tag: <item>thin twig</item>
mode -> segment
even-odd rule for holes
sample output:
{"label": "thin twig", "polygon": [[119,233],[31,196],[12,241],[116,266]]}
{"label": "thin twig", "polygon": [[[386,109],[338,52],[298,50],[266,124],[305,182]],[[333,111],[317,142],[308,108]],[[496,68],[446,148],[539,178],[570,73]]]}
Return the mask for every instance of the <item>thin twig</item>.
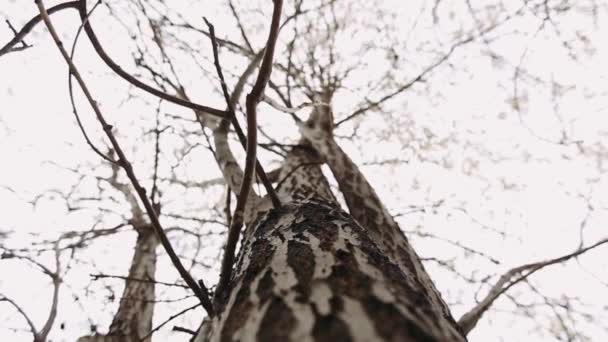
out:
{"label": "thin twig", "polygon": [[[115,62],[108,55],[103,48],[92,28],[89,22],[84,23],[84,28],[87,35],[96,52],[108,67],[121,77],[133,85],[151,94],[170,102],[192,109],[205,112],[209,114],[225,118],[227,114],[225,111],[198,104],[190,102],[172,95],[168,94],[142,82],[125,71]],[[81,19],[84,22],[87,14],[86,5],[86,0],[79,0],[78,7]]]}
{"label": "thin twig", "polygon": [[25,320],[29,327],[32,334],[34,338],[34,342],[38,342],[39,341],[38,336],[38,334],[35,326],[33,322],[26,313],[16,302],[9,298],[1,294],[0,295],[0,302],[6,302],[13,306],[18,312]]}
{"label": "thin twig", "polygon": [[113,278],[117,279],[137,281],[137,282],[152,283],[165,286],[172,287],[189,288],[188,286],[180,284],[164,282],[155,280],[153,279],[144,279],[136,278],[125,276],[114,275],[98,274],[88,274],[94,279],[92,280],[96,280],[106,278]]}
{"label": "thin twig", "polygon": [[151,202],[158,206],[158,202],[156,200],[156,195],[158,191],[158,170],[159,166],[160,144],[160,136],[162,132],[159,128],[160,124],[160,107],[161,103],[159,102],[156,115],[156,120],[154,132],[155,134],[155,140],[154,161],[152,187],[150,198]]}
{"label": "thin twig", "polygon": [[173,331],[181,332],[186,333],[192,335],[196,335],[196,331],[193,331],[193,330],[178,326],[174,326],[172,330]]}
{"label": "thin twig", "polygon": [[53,293],[51,301],[51,307],[47,319],[42,328],[38,334],[38,339],[41,341],[46,341],[56,319],[58,313],[59,299],[59,293],[60,287],[62,280],[60,276],[61,269],[59,243],[60,242],[56,242],[54,247],[55,257],[55,272],[51,276],[52,281],[53,285]]}
{"label": "thin twig", "polygon": [[[16,48],[11,49],[11,51],[22,51],[32,46],[30,45],[29,45],[23,40],[21,40],[21,46]],[[7,25],[14,35],[17,36],[18,34],[18,33],[14,27],[8,19],[5,20],[5,21]]]}
{"label": "thin twig", "polygon": [[153,206],[147,197],[146,191],[140,184],[135,174],[132,166],[126,157],[115,136],[112,132],[112,126],[107,123],[97,104],[80,74],[64,47],[55,29],[41,0],[35,0],[43,20],[47,28],[59,50],[90,104],[103,130],[106,134],[119,158],[118,162],[125,171],[140,200],[143,204],[154,228],[155,232],[168,255],[181,276],[199,299],[202,305],[210,316],[214,315],[213,307],[209,298],[192,277],[185,269],[172,247],[163,229]]}
{"label": "thin twig", "polygon": [[[69,96],[72,108],[73,113],[76,119],[78,125],[87,143],[95,153],[105,160],[114,165],[116,162],[107,156],[98,149],[93,143],[90,139],[80,118],[76,105],[74,97],[72,77],[72,73],[68,69],[68,84]],[[84,25],[88,20],[91,15],[101,2],[101,0],[99,0],[88,13],[87,17],[83,23],[78,29],[73,42],[70,55],[70,59],[74,60],[74,57],[78,40],[82,31]]]}
{"label": "thin twig", "polygon": [[263,95],[264,90],[270,78],[272,67],[275,47],[278,36],[282,6],[282,0],[274,0],[274,6],[270,30],[265,49],[265,52],[257,79],[251,91],[246,97],[247,125],[248,134],[247,139],[247,150],[244,174],[229,232],[222,262],[220,277],[217,287],[216,294],[216,300],[221,297],[230,279],[234,260],[235,250],[243,223],[244,217],[244,210],[254,176],[254,169],[256,162],[257,136],[257,106]]}
{"label": "thin twig", "polygon": [[54,245],[55,261],[55,271],[52,271],[44,265],[30,257],[15,254],[11,252],[4,252],[0,257],[2,259],[11,259],[13,258],[27,261],[35,265],[42,270],[42,272],[51,278],[53,286],[53,292],[48,316],[42,328],[38,331],[33,322],[27,314],[24,309],[19,306],[15,301],[5,296],[0,294],[0,302],[4,301],[12,305],[25,320],[28,325],[33,336],[33,342],[42,342],[46,341],[56,319],[58,313],[59,299],[59,292],[62,281],[60,274],[61,270],[59,240],[57,240]]}
{"label": "thin twig", "polygon": [[358,109],[346,117],[335,123],[334,128],[335,128],[357,116],[366,112],[367,111],[378,107],[385,102],[393,98],[424,79],[424,77],[446,61],[454,52],[457,48],[474,40],[474,36],[457,42],[442,56],[436,61],[427,67],[413,79],[403,85],[394,91],[382,97],[378,100],[373,101],[369,101],[369,104]]}
{"label": "thin twig", "polygon": [[163,322],[153,329],[147,334],[141,338],[140,337],[140,341],[144,341],[149,337],[155,332],[162,328],[165,325],[174,319],[196,308],[202,304],[196,304],[181,311],[171,316]]}
{"label": "thin twig", "polygon": [[227,226],[230,227],[232,219],[231,210],[231,195],[232,195],[230,187],[231,186],[227,186],[226,189],[226,194],[225,211]]}
{"label": "thin twig", "polygon": [[[22,42],[25,37],[38,23],[42,21],[42,15],[36,15],[35,17],[29,20],[17,34],[6,44],[0,49],[0,56],[13,51],[13,47],[20,42]],[[78,1],[72,1],[59,4],[48,9],[47,12],[50,16],[51,15],[65,9],[73,8],[77,8]]]}
{"label": "thin twig", "polygon": [[[139,80],[128,73],[124,70],[106,53],[92,28],[87,20],[88,14],[86,6],[86,0],[80,0],[63,3],[52,7],[45,13],[50,14],[69,8],[78,9],[80,17],[86,33],[96,52],[106,65],[118,75],[136,87],[165,100],[178,105],[192,109],[202,111],[215,116],[225,118],[229,115],[225,111],[202,105],[191,102],[166,93],[151,86]],[[14,46],[18,43],[43,19],[41,15],[37,15],[29,21],[18,33],[15,37],[0,49],[0,56],[12,51]]]}

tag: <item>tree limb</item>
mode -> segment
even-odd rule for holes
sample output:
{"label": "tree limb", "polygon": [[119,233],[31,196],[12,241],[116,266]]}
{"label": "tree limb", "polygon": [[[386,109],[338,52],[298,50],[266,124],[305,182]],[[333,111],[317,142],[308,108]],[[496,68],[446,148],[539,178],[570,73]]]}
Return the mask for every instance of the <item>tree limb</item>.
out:
{"label": "tree limb", "polygon": [[[97,54],[112,71],[136,87],[167,101],[178,105],[196,110],[203,111],[211,115],[222,117],[228,117],[226,111],[221,110],[191,102],[166,93],[151,86],[139,80],[128,73],[124,70],[106,53],[93,30],[88,21],[88,14],[86,6],[86,0],[80,0],[63,3],[50,8],[46,13],[51,14],[65,9],[72,8],[77,9],[86,33]],[[44,20],[42,15],[37,15],[28,22],[18,33],[13,39],[0,49],[0,56],[12,51],[13,46],[20,42],[41,20]]]}
{"label": "tree limb", "polygon": [[[132,166],[126,157],[112,131],[112,126],[107,123],[97,104],[80,74],[63,45],[55,29],[41,0],[35,0],[43,20],[47,28],[65,61],[68,65],[71,72],[76,79],[96,115],[96,116],[119,158],[118,162],[125,171],[146,211],[151,221],[154,230],[174,265],[184,280],[199,299],[202,305],[210,316],[214,315],[213,307],[209,298],[192,277],[185,269],[172,247],[161,225],[153,206],[147,197],[146,191],[140,184],[135,174]],[[85,23],[85,30],[89,26]]]}
{"label": "tree limb", "polygon": [[[248,149],[247,145],[247,141],[238,122],[234,108],[239,98],[249,73],[251,73],[253,68],[257,65],[256,61],[262,56],[262,52],[267,50],[260,51],[256,56],[239,81],[231,97],[230,96],[223,74],[219,59],[218,45],[215,36],[214,26],[205,18],[204,19],[209,28],[212,44],[214,58],[214,62],[219,79],[220,79],[222,91],[227,105],[231,121],[236,131],[240,141],[244,148]],[[255,168],[275,208],[280,207],[280,202],[261,164],[256,159],[255,164]]]}
{"label": "tree limb", "polygon": [[257,106],[263,95],[264,90],[270,78],[272,67],[275,46],[278,37],[281,13],[282,9],[282,0],[274,0],[274,6],[271,25],[264,56],[257,79],[251,91],[247,96],[246,103],[248,130],[246,163],[243,178],[229,232],[222,262],[220,277],[215,295],[216,300],[222,296],[231,276],[234,259],[235,250],[243,223],[244,210],[254,176],[254,168],[256,164],[257,132]]}
{"label": "tree limb", "polygon": [[[8,53],[14,51],[13,47],[24,39],[31,31],[36,25],[42,21],[42,17],[40,14],[35,16],[27,22],[17,34],[6,44],[0,49],[0,56]],[[78,4],[78,1],[71,1],[69,2],[62,3],[48,9],[47,12],[50,16],[51,15],[65,9],[73,8],[77,8]]]}
{"label": "tree limb", "polygon": [[608,242],[608,238],[601,240],[590,246],[576,250],[576,251],[566,255],[552,259],[540,262],[532,263],[516,267],[503,274],[490,290],[484,299],[476,306],[462,316],[458,322],[465,334],[468,334],[476,325],[483,315],[499,297],[516,284],[527,279],[531,275],[541,269],[548,266],[564,262],[570,259],[578,256]]}

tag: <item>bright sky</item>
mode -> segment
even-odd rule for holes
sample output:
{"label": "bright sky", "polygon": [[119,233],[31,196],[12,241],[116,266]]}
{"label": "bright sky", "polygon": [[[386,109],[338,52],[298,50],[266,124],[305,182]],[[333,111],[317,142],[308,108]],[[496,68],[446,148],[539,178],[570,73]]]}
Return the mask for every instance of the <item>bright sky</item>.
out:
{"label": "bright sky", "polygon": [[[585,246],[606,237],[608,214],[608,82],[607,7],[597,8],[597,21],[590,17],[593,2],[582,1],[570,10],[553,14],[557,25],[541,21],[531,9],[483,37],[488,41],[460,46],[448,61],[419,84],[386,104],[385,113],[371,112],[338,128],[337,136],[350,136],[356,124],[358,137],[338,141],[361,167],[391,211],[410,235],[420,255],[453,265],[461,275],[478,281],[473,285],[431,260],[426,264],[457,318],[489,289],[478,282],[486,276],[498,276],[512,267],[573,252],[582,242]],[[94,176],[107,177],[109,172],[85,144],[71,112],[67,87],[67,68],[41,25],[27,39],[33,48],[0,57],[0,201],[4,209],[0,219],[0,231],[12,232],[1,244],[17,249],[65,231],[109,227],[120,223],[129,210],[118,194],[118,200],[88,201],[84,197],[98,195]],[[371,30],[343,34],[335,44],[346,60],[363,62],[353,71],[346,88],[338,93],[333,105],[338,119],[355,110],[363,97],[380,93],[361,89],[370,79],[390,71],[395,83],[406,82],[449,50],[460,27],[464,38],[472,26],[466,2],[441,2],[435,11],[441,20],[433,23],[431,2],[386,1],[369,4],[367,9],[387,10],[381,20],[359,15],[348,21],[386,25],[386,36]],[[603,247],[565,265],[543,270],[531,278],[530,284],[513,287],[509,293],[528,306],[517,308],[509,298],[501,298],[470,336],[470,341],[558,341],[550,332],[562,329],[546,301],[563,305],[556,311],[569,327],[586,334],[591,342],[608,340],[608,248]],[[73,341],[88,330],[88,318],[106,330],[117,302],[108,305],[109,286],[120,288],[120,281],[107,280],[92,282],[89,273],[126,274],[135,235],[126,231],[114,237],[98,239],[76,257],[62,287],[60,314],[51,336],[53,341]],[[84,38],[75,58],[93,92],[117,130],[141,177],[148,183],[152,162],[153,136],[141,135],[153,127],[157,100],[130,87],[103,66]],[[183,131],[196,132],[192,125],[160,116],[172,129],[163,138],[162,173],[167,176],[172,169],[183,180],[202,181],[220,176],[202,137],[191,134],[181,138]],[[51,289],[48,278],[23,262],[1,260],[0,291],[20,304],[39,328],[45,320]],[[220,185],[200,192],[165,182],[163,188],[164,211],[215,218],[214,207],[222,211],[224,189]],[[133,44],[123,27],[111,18],[102,5],[92,20],[112,56],[129,70],[134,70],[131,55]],[[174,8],[202,28],[201,12],[215,24],[219,37],[239,38],[224,2],[177,1]],[[221,107],[222,100],[192,58],[177,56],[183,77],[195,100]],[[0,341],[30,341],[26,323],[8,305],[0,305]],[[279,141],[293,140],[296,129],[288,118],[261,104],[263,130]],[[3,3],[0,14],[18,28],[36,12],[34,3],[13,0]],[[516,12],[521,3],[472,2],[484,22]],[[52,16],[67,44],[79,26],[74,12]],[[81,96],[77,100],[88,133],[100,144],[102,133]],[[156,324],[196,301],[192,299],[157,305]],[[360,49],[370,41],[399,51],[399,65],[392,70],[384,51]],[[218,256],[221,239],[205,240],[199,259],[210,264]],[[415,232],[435,235],[461,244],[500,261],[498,265],[443,240],[419,237]],[[171,282],[177,277],[163,254],[159,262],[158,280]],[[208,40],[183,36],[201,48],[200,62],[210,72]],[[269,12],[267,3],[262,14],[256,11],[257,1],[238,5],[254,23]],[[86,209],[69,213],[61,195],[72,191]],[[163,102],[160,113],[192,118],[189,111]],[[240,73],[244,67],[242,60],[222,54],[229,72]],[[203,315],[200,309],[174,323],[193,328]],[[218,273],[196,265],[192,272],[213,284]],[[181,238],[176,249],[191,257],[195,240]],[[261,47],[266,25],[252,25],[255,46]],[[185,336],[169,332],[172,323],[155,340],[184,340]],[[158,287],[163,299],[178,299],[184,292]],[[277,156],[267,153],[260,156],[269,170],[279,165]],[[0,26],[0,45],[13,37],[7,26]],[[198,223],[164,219],[166,224],[200,228]],[[569,314],[563,307],[567,299],[581,314]],[[72,168],[84,169],[88,175],[80,180]],[[221,231],[221,226],[206,223],[202,229]],[[47,253],[39,260],[52,265]],[[28,203],[41,194],[34,206]],[[46,1],[47,8],[59,2]],[[236,156],[243,156],[235,144]],[[548,1],[559,8],[559,1]]]}

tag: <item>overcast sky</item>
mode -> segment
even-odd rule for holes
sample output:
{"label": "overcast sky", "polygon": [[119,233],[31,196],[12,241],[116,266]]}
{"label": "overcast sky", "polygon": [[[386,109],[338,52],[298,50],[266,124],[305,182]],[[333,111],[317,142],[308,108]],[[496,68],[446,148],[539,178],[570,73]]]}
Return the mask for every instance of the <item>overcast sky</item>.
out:
{"label": "overcast sky", "polygon": [[[608,63],[608,20],[606,7],[599,8],[596,21],[583,9],[555,15],[556,28],[540,28],[541,21],[530,12],[505,23],[500,30],[459,49],[421,84],[385,105],[385,114],[374,112],[338,128],[339,142],[363,170],[404,229],[438,235],[444,240],[410,234],[420,256],[451,262],[461,273],[479,279],[489,275],[498,275],[515,266],[562,255],[606,237],[608,218]],[[44,27],[38,26],[27,39],[33,48],[0,57],[0,204],[0,231],[12,232],[2,243],[13,248],[25,247],[68,230],[88,230],[97,223],[107,228],[120,222],[129,209],[122,203],[87,203],[87,209],[70,213],[60,195],[74,190],[80,196],[96,194],[95,176],[107,177],[109,172],[85,143],[75,123],[68,96],[67,69]],[[92,243],[66,275],[58,321],[50,336],[55,341],[72,341],[88,331],[87,316],[106,330],[117,303],[108,306],[106,286],[120,286],[120,281],[91,281],[89,273],[126,274],[135,235],[128,231]],[[157,100],[134,89],[115,76],[96,57],[84,38],[75,59],[143,178],[149,177],[154,140],[144,133],[154,127]],[[436,11],[442,20],[434,24],[429,3],[388,1],[374,4],[392,14],[381,21],[394,29],[393,36],[401,53],[395,83],[409,79],[450,49],[456,26],[470,20],[465,4],[444,2]],[[549,298],[578,297],[577,307],[598,321],[585,321],[584,315],[574,315],[575,326],[593,341],[608,341],[608,252],[605,246],[563,266],[556,266],[534,275],[530,283]],[[509,299],[501,299],[470,336],[470,341],[557,341],[546,327],[560,328],[558,322],[536,293],[527,285],[512,288],[522,303],[532,304],[528,309],[516,308]],[[51,290],[49,279],[24,262],[1,260],[0,292],[17,301],[40,328],[47,314]],[[167,176],[171,170],[186,180],[201,181],[220,176],[211,154],[203,147],[204,139],[168,133],[161,140],[166,152],[161,170]],[[166,181],[163,196],[167,210],[212,217],[223,204],[224,187],[212,187],[204,191],[189,190]],[[484,296],[488,287],[471,284],[429,260],[428,267],[457,318],[475,304],[475,295]],[[132,71],[132,39],[102,5],[92,20],[111,55]],[[369,63],[353,73],[349,90],[343,90],[334,103],[337,118],[344,117],[366,96],[358,87],[391,67],[382,57],[368,53]],[[176,1],[174,10],[202,27],[201,12],[216,24],[219,37],[239,37],[224,3]],[[223,100],[193,61],[184,59],[181,70],[195,100],[220,107]],[[298,131],[288,118],[262,103],[260,119],[265,132],[282,142]],[[0,341],[30,340],[25,322],[7,305],[0,305]],[[19,28],[37,11],[33,2],[2,0],[0,14]],[[362,43],[381,39],[368,31],[339,40],[338,46],[349,59],[356,60]],[[79,23],[74,11],[52,16],[66,44],[70,45]],[[169,117],[192,118],[188,110],[162,102],[160,111],[163,122],[178,131],[188,126]],[[260,17],[270,11],[267,5],[260,14],[253,3],[241,6],[259,23],[251,28],[255,46],[261,46],[266,26]],[[78,91],[77,100],[86,129],[96,142],[102,144],[102,133]],[[156,306],[155,323],[196,302],[193,298]],[[211,263],[218,256],[222,240],[209,239],[198,257]],[[177,276],[162,254],[157,279],[171,282]],[[194,328],[204,312],[199,308],[175,323]],[[229,72],[238,73],[244,68],[242,60],[223,53]],[[480,255],[468,254],[446,240],[458,242],[500,261],[499,265]],[[210,269],[194,268],[209,284],[217,279],[216,265]],[[279,165],[279,158],[263,151],[260,158],[270,170]],[[160,332],[154,340],[184,340],[185,336],[169,332],[170,328]],[[157,287],[164,299],[178,298],[184,292]],[[0,27],[0,45],[13,37],[6,25]],[[194,243],[186,238],[176,244],[187,255]],[[509,4],[495,13],[514,13],[520,4]],[[70,169],[84,168],[90,173],[81,179]],[[210,49],[200,62],[210,70]],[[205,49],[207,42],[199,37],[191,39]],[[221,226],[210,224],[203,229],[221,231]],[[186,223],[165,219],[168,226]],[[419,50],[425,40],[433,49]],[[47,253],[39,258],[52,266]],[[356,125],[358,138],[349,139]],[[244,156],[234,144],[237,156]],[[180,155],[192,149],[180,162]],[[304,118],[308,109],[298,112]],[[47,7],[59,2],[46,1]],[[99,208],[109,211],[100,216]]]}

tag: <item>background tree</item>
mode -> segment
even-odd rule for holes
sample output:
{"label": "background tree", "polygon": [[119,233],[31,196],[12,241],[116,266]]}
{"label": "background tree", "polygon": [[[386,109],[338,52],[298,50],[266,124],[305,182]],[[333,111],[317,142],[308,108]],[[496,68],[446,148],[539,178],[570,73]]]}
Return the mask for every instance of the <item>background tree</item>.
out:
{"label": "background tree", "polygon": [[[598,294],[606,285],[601,250],[580,256],[606,242],[601,223],[606,222],[605,135],[605,47],[595,43],[605,30],[606,6],[592,1],[571,3],[560,1],[421,3],[338,1],[287,1],[278,17],[280,1],[176,5],[141,1],[90,3],[76,1],[57,4],[8,4],[3,14],[9,19],[1,53],[0,74],[9,75],[3,110],[3,153],[8,161],[2,194],[13,214],[2,219],[3,268],[33,265],[53,280],[49,289],[33,286],[52,306],[41,310],[17,284],[43,284],[47,280],[27,281],[31,274],[20,274],[2,283],[11,336],[22,336],[21,325],[36,339],[109,340],[120,334],[138,340],[186,332],[199,335],[256,337],[263,339],[290,337],[400,339],[410,336],[435,340],[468,340],[531,339],[582,341],[606,337],[604,304]],[[72,64],[69,91],[55,85],[65,74],[66,61]],[[246,224],[234,266],[231,257],[241,222]],[[43,27],[55,27],[64,44],[55,46]],[[81,133],[67,115],[66,99],[70,99]],[[216,317],[198,329],[204,314]],[[81,44],[66,44],[79,35]],[[256,169],[253,189],[247,186]],[[63,60],[56,51],[66,48]]]}

